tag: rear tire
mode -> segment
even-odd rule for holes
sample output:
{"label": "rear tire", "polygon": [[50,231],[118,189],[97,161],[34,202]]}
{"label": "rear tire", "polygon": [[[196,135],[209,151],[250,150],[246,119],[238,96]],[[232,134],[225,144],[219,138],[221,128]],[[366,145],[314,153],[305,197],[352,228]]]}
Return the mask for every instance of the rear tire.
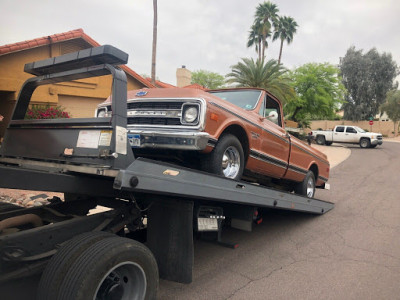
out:
{"label": "rear tire", "polygon": [[309,198],[313,198],[315,194],[315,190],[316,186],[314,173],[312,171],[308,171],[303,181],[297,184],[295,188],[295,193],[302,195]]}
{"label": "rear tire", "polygon": [[318,135],[316,138],[316,143],[319,145],[324,145],[325,143],[325,137],[321,135]]}
{"label": "rear tire", "polygon": [[67,271],[59,287],[56,297],[52,299],[62,300],[107,299],[156,299],[159,281],[158,267],[155,258],[149,249],[142,244],[130,239],[118,237],[108,237],[94,243],[77,256]]}
{"label": "rear tire", "polygon": [[231,134],[224,134],[219,140],[215,148],[214,149],[203,162],[203,170],[212,173],[236,180],[240,180],[243,173],[245,160],[244,159],[244,153],[243,148],[240,142],[237,137]]}
{"label": "rear tire", "polygon": [[363,148],[369,148],[371,145],[370,140],[366,138],[362,138],[360,141],[360,147]]}
{"label": "rear tire", "polygon": [[99,232],[88,232],[79,235],[66,242],[50,260],[45,269],[41,277],[38,288],[37,297],[38,300],[47,300],[58,299],[57,297],[58,291],[64,279],[64,278],[70,267],[81,254],[83,252],[89,247],[100,240],[107,238],[114,237],[113,233]]}

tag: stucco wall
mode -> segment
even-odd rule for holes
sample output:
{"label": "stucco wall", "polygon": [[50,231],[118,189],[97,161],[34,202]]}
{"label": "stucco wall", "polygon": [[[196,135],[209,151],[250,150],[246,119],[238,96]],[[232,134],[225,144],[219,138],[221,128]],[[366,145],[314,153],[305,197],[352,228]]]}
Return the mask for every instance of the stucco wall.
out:
{"label": "stucco wall", "polygon": [[[82,39],[75,39],[66,41],[6,54],[0,56],[0,112],[5,118],[0,127],[0,137],[4,135],[5,128],[9,121],[19,92],[24,82],[33,75],[24,72],[24,64],[31,62],[41,60],[93,47]],[[57,105],[62,104],[66,109],[72,113],[72,117],[89,116],[93,116],[95,107],[98,103],[103,101],[110,95],[112,79],[111,75],[97,77],[69,82],[64,82],[48,85],[38,87],[32,95],[31,104],[44,104]],[[127,73],[128,86],[128,90],[132,90],[142,88],[143,84],[138,81],[131,75]],[[76,105],[78,97],[82,105],[81,109],[77,110]],[[62,103],[59,103],[60,96],[63,97]],[[89,103],[83,103],[86,99]]]}

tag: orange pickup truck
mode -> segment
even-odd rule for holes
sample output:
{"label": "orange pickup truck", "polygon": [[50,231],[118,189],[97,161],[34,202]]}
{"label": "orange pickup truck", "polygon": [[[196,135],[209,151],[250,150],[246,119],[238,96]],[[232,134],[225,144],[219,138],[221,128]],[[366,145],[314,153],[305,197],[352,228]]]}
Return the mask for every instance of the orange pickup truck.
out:
{"label": "orange pickup truck", "polygon": [[[177,162],[185,166],[202,170],[237,180],[242,179],[257,182],[264,185],[275,186],[312,198],[316,187],[324,188],[329,176],[329,164],[326,155],[287,133],[284,124],[282,106],[279,100],[263,89],[251,88],[239,88],[203,91],[199,89],[179,88],[154,88],[129,91],[127,105],[128,139],[135,155]],[[111,116],[111,99],[99,105],[96,112],[96,117]]]}

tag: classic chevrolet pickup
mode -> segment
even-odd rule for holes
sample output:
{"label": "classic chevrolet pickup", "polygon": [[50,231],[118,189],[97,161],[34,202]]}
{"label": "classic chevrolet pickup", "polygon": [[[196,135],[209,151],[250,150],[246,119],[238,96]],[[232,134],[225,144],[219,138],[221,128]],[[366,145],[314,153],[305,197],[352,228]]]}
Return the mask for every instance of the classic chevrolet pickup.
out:
{"label": "classic chevrolet pickup", "polygon": [[[316,187],[324,187],[329,175],[329,163],[325,155],[289,134],[285,131],[281,102],[265,90],[253,88],[241,88],[203,91],[198,89],[180,88],[155,88],[129,91],[127,105],[128,131],[128,139],[136,156],[149,157],[178,162],[186,167],[196,168],[237,180],[242,179],[255,181],[262,184],[278,186],[312,198]],[[111,99],[99,105],[96,111],[96,117],[111,116]]]}

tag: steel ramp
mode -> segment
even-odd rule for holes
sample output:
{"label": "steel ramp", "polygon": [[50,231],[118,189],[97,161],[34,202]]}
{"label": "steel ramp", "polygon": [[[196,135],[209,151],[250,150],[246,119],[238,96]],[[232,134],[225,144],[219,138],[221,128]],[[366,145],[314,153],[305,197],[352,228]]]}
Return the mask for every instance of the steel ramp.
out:
{"label": "steel ramp", "polygon": [[291,193],[276,190],[240,181],[236,181],[200,171],[196,171],[161,162],[141,158],[137,158],[128,168],[120,171],[114,182],[114,189],[125,190],[140,193],[162,195],[199,200],[217,201],[262,207],[288,210],[318,214],[324,214],[334,207],[333,203],[321,200],[308,198]]}

